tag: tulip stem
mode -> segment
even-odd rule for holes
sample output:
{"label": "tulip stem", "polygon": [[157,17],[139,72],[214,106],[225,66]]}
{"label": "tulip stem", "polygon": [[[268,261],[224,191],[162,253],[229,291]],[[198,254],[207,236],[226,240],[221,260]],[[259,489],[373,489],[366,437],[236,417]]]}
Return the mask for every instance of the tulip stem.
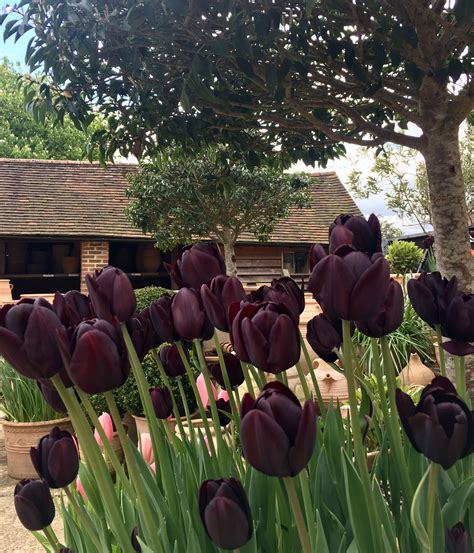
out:
{"label": "tulip stem", "polygon": [[[196,444],[195,429],[192,424],[190,410],[189,412],[189,407],[183,385],[181,376],[177,376],[177,381],[178,387],[183,405],[185,412],[187,422],[191,441],[194,446]],[[183,430],[184,432],[184,427]]]}
{"label": "tulip stem", "polygon": [[219,360],[220,366],[226,389],[228,393],[231,406],[232,413],[234,414],[234,419],[239,425],[240,418],[238,409],[235,400],[232,387],[230,381],[221,346],[216,332],[214,331],[213,337],[216,350]]}
{"label": "tulip stem", "polygon": [[439,465],[431,461],[428,482],[427,505],[427,531],[430,547],[430,552],[434,551],[434,517],[437,498]]}
{"label": "tulip stem", "polygon": [[43,531],[45,536],[48,541],[52,547],[54,552],[56,553],[60,551],[60,545],[56,535],[51,527],[52,526],[48,526],[43,529]]}
{"label": "tulip stem", "polygon": [[135,491],[131,485],[129,480],[126,475],[123,467],[108,439],[95,411],[89,399],[88,395],[79,388],[75,388],[76,391],[93,425],[97,431],[101,439],[106,456],[110,461],[117,476],[119,478],[127,492],[127,495],[134,501],[136,497]]}
{"label": "tulip stem", "polygon": [[64,490],[68,499],[69,503],[77,514],[85,531],[99,552],[104,550],[97,533],[97,529],[93,525],[86,511],[82,505],[78,502],[74,494],[73,490],[67,485]]}
{"label": "tulip stem", "polygon": [[244,376],[248,393],[250,394],[252,398],[255,398],[255,395],[253,386],[250,374],[246,364],[241,361],[240,363]]}
{"label": "tulip stem", "polygon": [[445,352],[442,346],[443,342],[443,339],[440,324],[436,325],[435,326],[437,336],[440,367],[441,375],[443,376],[447,376],[446,365],[446,359]]}
{"label": "tulip stem", "polygon": [[300,337],[300,341],[304,356],[308,371],[310,375],[311,379],[316,395],[319,406],[319,409],[324,420],[326,414],[326,410],[321,393],[318,382],[314,373],[314,369],[305,340],[300,330],[299,329]]}
{"label": "tulip stem", "polygon": [[462,399],[470,406],[470,400],[467,393],[466,383],[465,366],[465,361],[464,357],[457,356],[453,356],[455,368],[456,383],[456,387],[459,394]]}
{"label": "tulip stem", "polygon": [[306,526],[295,487],[294,481],[292,477],[283,477],[283,481],[285,485],[298,531],[303,553],[311,553],[311,546]]}
{"label": "tulip stem", "polygon": [[312,399],[312,395],[309,388],[306,378],[299,360],[296,364],[296,366],[297,372],[302,386],[305,397],[305,399]]}

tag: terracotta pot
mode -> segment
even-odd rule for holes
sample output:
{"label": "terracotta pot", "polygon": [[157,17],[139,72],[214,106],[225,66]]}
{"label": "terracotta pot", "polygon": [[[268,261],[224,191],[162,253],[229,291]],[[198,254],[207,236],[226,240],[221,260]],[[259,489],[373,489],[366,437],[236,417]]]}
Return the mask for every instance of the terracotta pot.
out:
{"label": "terracotta pot", "polygon": [[138,443],[138,438],[136,422],[134,418],[131,414],[127,412],[123,415],[122,420],[123,423],[126,428],[128,436],[135,445],[139,444]]}
{"label": "terracotta pot", "polygon": [[367,463],[369,471],[371,471],[374,465],[378,455],[379,455],[379,451],[372,451],[367,454]]}
{"label": "terracotta pot", "polygon": [[3,426],[7,459],[7,472],[9,476],[16,479],[31,478],[39,478],[31,462],[30,455],[30,448],[37,446],[40,439],[44,436],[49,433],[54,426],[58,426],[64,430],[73,431],[69,417],[49,421],[27,423],[20,423],[3,420],[1,422]]}
{"label": "terracotta pot", "polygon": [[332,400],[334,406],[337,402],[341,403],[348,400],[349,396],[347,380],[345,376],[333,368],[321,359],[313,361],[313,364],[315,376],[318,383],[323,401],[327,408]]}
{"label": "terracotta pot", "polygon": [[[138,438],[145,433],[150,433],[148,422],[148,420],[144,417],[132,415],[134,420],[136,424],[136,429]],[[176,424],[176,419],[170,417],[167,421],[169,427],[172,432],[176,431],[175,430]]]}
{"label": "terracotta pot", "polygon": [[419,386],[424,387],[430,383],[435,376],[432,370],[423,364],[418,354],[412,353],[408,364],[399,374],[400,382],[401,386]]}
{"label": "terracotta pot", "polygon": [[79,272],[80,262],[79,258],[72,256],[65,256],[62,261],[62,266],[64,274],[78,273]]}
{"label": "terracotta pot", "polygon": [[436,341],[432,343],[434,344],[433,345],[435,357],[438,367],[442,366],[441,365],[440,358],[440,349],[439,345],[437,341]]}
{"label": "terracotta pot", "polygon": [[[317,356],[313,350],[306,339],[307,329],[307,323],[317,315],[322,313],[320,306],[312,296],[312,294],[305,292],[305,308],[303,312],[300,316],[299,329],[302,335],[311,360],[311,363]],[[305,373],[308,374],[309,370],[307,366],[306,359],[302,350],[300,358],[300,363]]]}

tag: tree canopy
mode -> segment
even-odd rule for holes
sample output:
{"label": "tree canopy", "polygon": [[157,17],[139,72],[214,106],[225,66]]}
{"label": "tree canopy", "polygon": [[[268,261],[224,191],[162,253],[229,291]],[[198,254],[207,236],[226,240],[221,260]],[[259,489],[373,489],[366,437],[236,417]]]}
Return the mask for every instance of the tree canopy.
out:
{"label": "tree canopy", "polygon": [[233,256],[234,245],[243,232],[252,234],[259,240],[268,240],[278,220],[287,216],[291,207],[303,207],[309,204],[308,181],[303,175],[287,174],[269,167],[249,168],[240,157],[221,147],[212,147],[193,156],[176,149],[166,152],[143,166],[139,172],[130,177],[131,183],[127,193],[131,201],[127,211],[132,223],[153,235],[159,248],[169,250],[180,244],[186,244],[198,239],[215,238],[224,245],[227,268],[229,272],[235,272]]}
{"label": "tree canopy", "polygon": [[70,121],[65,120],[63,125],[55,123],[53,117],[49,116],[44,123],[36,121],[32,113],[28,112],[25,108],[22,94],[18,84],[19,73],[14,66],[5,59],[0,62],[0,157],[13,158],[60,159],[76,160],[83,158],[86,152],[87,136],[83,131],[76,129]]}

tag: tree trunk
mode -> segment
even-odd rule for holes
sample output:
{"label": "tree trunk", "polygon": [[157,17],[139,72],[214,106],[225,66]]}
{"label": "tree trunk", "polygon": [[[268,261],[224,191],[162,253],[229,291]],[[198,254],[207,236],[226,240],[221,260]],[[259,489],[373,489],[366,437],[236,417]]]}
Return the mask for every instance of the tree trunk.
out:
{"label": "tree trunk", "polygon": [[468,292],[474,291],[474,259],[471,254],[468,225],[468,215],[461,167],[458,135],[459,127],[447,124],[434,126],[426,136],[427,142],[422,152],[425,160],[429,186],[435,241],[435,251],[438,270],[446,277],[457,276],[461,289]]}
{"label": "tree trunk", "polygon": [[224,256],[226,268],[227,275],[232,276],[237,276],[237,271],[235,251],[235,242],[231,239],[223,240]]}

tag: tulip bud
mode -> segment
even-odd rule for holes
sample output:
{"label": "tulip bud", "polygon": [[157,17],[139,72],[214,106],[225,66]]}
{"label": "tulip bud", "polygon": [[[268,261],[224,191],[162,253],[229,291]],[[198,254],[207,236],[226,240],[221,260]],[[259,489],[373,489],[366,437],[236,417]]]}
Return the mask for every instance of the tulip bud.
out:
{"label": "tulip bud", "polygon": [[455,388],[447,377],[438,376],[433,379],[432,383],[424,388],[417,406],[415,406],[410,396],[399,389],[396,390],[396,402],[399,415],[405,431],[414,448],[432,461],[441,465],[446,471],[459,460],[467,456],[474,451],[474,423],[472,413],[462,399],[458,396]]}
{"label": "tulip bud", "polygon": [[89,298],[85,295],[75,290],[71,290],[63,294],[56,292],[53,302],[53,309],[63,324],[67,328],[75,327],[82,321],[92,318],[92,313]]}
{"label": "tulip bud", "polygon": [[74,481],[77,476],[79,468],[79,459],[76,445],[70,433],[61,429],[56,426],[51,430],[49,434],[40,439],[39,443],[37,448],[31,447],[30,452],[31,460],[39,476],[46,481],[50,488],[62,488],[67,486]]}
{"label": "tulip bud", "polygon": [[180,339],[179,335],[174,328],[172,311],[171,307],[172,303],[172,298],[165,296],[163,296],[156,300],[150,305],[150,316],[154,332],[155,332],[160,342],[173,342]]}
{"label": "tulip bud", "polygon": [[181,288],[178,293],[174,296],[171,307],[175,330],[181,338],[191,341],[195,339],[207,340],[211,338],[214,330],[204,310],[200,296],[198,292],[191,288]]}
{"label": "tulip bud", "polygon": [[253,532],[253,523],[249,504],[242,484],[236,478],[226,478],[228,479],[207,480],[202,483],[199,490],[198,504],[202,522],[208,536],[220,549],[237,549],[243,546],[251,539]]}
{"label": "tulip bud", "polygon": [[58,335],[58,339],[64,358],[70,357],[66,370],[73,383],[88,394],[96,394],[115,389],[123,385],[128,376],[129,370],[129,364],[124,342],[116,322],[112,324],[104,320],[95,319],[83,322],[76,328],[71,341],[64,332]]}
{"label": "tulip bud", "polygon": [[59,319],[52,309],[50,304],[46,300],[31,302],[22,300],[15,305],[6,305],[0,309],[0,355],[16,370],[25,377],[33,379],[50,378],[61,371],[63,364],[56,341],[56,332],[64,328]]}
{"label": "tulip bud", "polygon": [[88,500],[86,493],[79,476],[76,479],[76,486],[77,492],[81,495],[84,500]]}
{"label": "tulip bud", "polygon": [[468,355],[474,353],[474,346],[468,343],[474,341],[474,295],[470,294],[460,294],[453,298],[447,307],[445,314],[445,319],[441,326],[442,334],[448,337],[452,340],[442,344],[443,348],[453,355],[462,356]]}
{"label": "tulip bud", "polygon": [[261,370],[276,374],[289,368],[299,361],[300,355],[300,339],[298,327],[284,306],[269,302],[261,303],[245,303],[240,307],[236,304],[232,304],[229,310],[229,320],[231,324],[231,340],[236,354],[241,361],[251,363]]}
{"label": "tulip bud", "polygon": [[[204,377],[202,373],[196,378],[196,384],[199,394],[201,401],[205,409],[210,405],[210,399],[208,394],[206,385]],[[214,400],[217,400],[218,395],[217,391],[211,382],[211,389]]]}
{"label": "tulip bud", "polygon": [[228,393],[223,389],[219,394],[216,403],[217,408],[218,412],[219,424],[223,427],[227,426],[231,420],[230,413],[231,415],[231,407]]}
{"label": "tulip bud", "polygon": [[132,317],[136,310],[136,298],[130,281],[127,275],[121,270],[112,266],[108,266],[103,269],[97,271],[92,275],[86,275],[86,284],[89,292],[89,296],[95,315],[99,318],[104,319],[111,322],[114,316],[121,322],[125,322]]}
{"label": "tulip bud", "polygon": [[42,394],[44,399],[53,410],[60,413],[66,413],[67,409],[64,404],[59,394],[53,385],[51,385],[49,380],[37,380],[37,384]]}
{"label": "tulip bud", "polygon": [[131,539],[131,543],[133,548],[136,553],[141,553],[142,549],[138,541],[138,531],[137,527],[132,528]]}
{"label": "tulip bud", "polygon": [[17,515],[24,527],[31,531],[39,531],[49,526],[53,520],[55,515],[55,507],[48,484],[43,480],[38,480],[24,479],[15,485],[14,496],[14,502]]}
{"label": "tulip bud", "polygon": [[[109,443],[113,441],[114,436],[114,432],[113,423],[111,416],[107,413],[103,412],[98,418],[100,424],[102,428]],[[102,439],[99,433],[96,428],[94,431],[94,437],[98,445],[101,447],[103,446]]]}
{"label": "tulip bud", "polygon": [[445,535],[446,553],[469,553],[469,537],[463,522],[459,522],[451,528],[445,528]]}
{"label": "tulip bud", "polygon": [[327,252],[321,244],[315,244],[311,246],[308,257],[308,266],[311,273],[313,269],[317,264],[320,260],[327,256]]}
{"label": "tulip bud", "polygon": [[143,359],[150,350],[155,347],[156,341],[152,326],[151,320],[140,314],[129,319],[126,324],[128,331],[138,357],[141,362]]}
{"label": "tulip bud", "polygon": [[250,464],[259,471],[270,476],[284,477],[297,475],[308,463],[314,450],[316,435],[316,414],[314,402],[307,399],[302,409],[297,397],[285,386],[277,381],[266,385],[255,401],[248,393],[244,396],[241,406],[241,441],[244,455]]}
{"label": "tulip bud", "polygon": [[[186,374],[186,368],[181,358],[181,356],[177,346],[174,343],[173,345],[162,347],[159,352],[161,362],[163,366],[165,372],[169,377],[174,378],[182,376]],[[189,362],[189,358],[185,349],[184,351],[186,356]]]}
{"label": "tulip bud", "polygon": [[250,294],[249,298],[251,302],[272,302],[284,306],[297,325],[299,322],[299,317],[304,309],[305,303],[303,290],[299,288],[295,281],[289,277],[273,280],[271,286],[262,286],[257,291]]}
{"label": "tulip bud", "polygon": [[226,270],[225,263],[216,244],[210,243],[198,243],[184,248],[178,258],[174,265],[165,264],[165,266],[179,288],[188,287],[200,291],[202,284],[209,284],[214,277],[225,274]]}
{"label": "tulip bud", "polygon": [[347,248],[364,253],[371,256],[375,253],[381,252],[381,232],[380,223],[377,217],[372,213],[367,221],[363,216],[342,215],[337,217],[329,229],[329,254],[337,253],[338,249],[342,247]]}
{"label": "tulip bud", "polygon": [[375,318],[380,311],[388,291],[390,280],[390,272],[388,263],[381,255],[371,258],[363,253],[353,251],[341,257],[337,255],[329,255],[320,261],[312,272],[308,284],[308,288],[322,307],[324,313],[332,320],[338,319],[359,321]]}
{"label": "tulip bud", "polygon": [[[229,353],[223,353],[224,362],[226,367],[231,387],[235,388],[241,385],[244,381],[244,374],[239,360],[236,355]],[[209,364],[209,369],[213,377],[220,386],[225,389],[225,383],[220,364],[219,362]]]}
{"label": "tulip bud", "polygon": [[209,285],[203,284],[201,288],[201,299],[207,315],[213,326],[224,332],[229,332],[228,319],[228,312],[229,306],[233,303],[246,300],[246,295],[241,282],[237,277],[224,275],[218,275],[212,279]]}
{"label": "tulip bud", "polygon": [[332,362],[338,359],[337,351],[342,346],[342,324],[341,320],[332,321],[325,315],[317,315],[307,323],[307,339],[309,344],[319,357],[328,362]]}
{"label": "tulip bud", "polygon": [[367,336],[377,338],[388,335],[396,330],[403,323],[404,305],[404,299],[402,289],[399,283],[391,279],[385,300],[380,312],[374,318],[363,321],[356,321],[356,326],[358,330]]}
{"label": "tulip bud", "polygon": [[149,389],[149,391],[154,409],[156,417],[160,419],[164,420],[171,416],[173,412],[173,405],[172,398],[170,392],[167,388],[161,388],[155,387]]}
{"label": "tulip bud", "polygon": [[150,433],[142,433],[140,437],[140,450],[142,455],[144,459],[148,464],[152,464],[154,461],[154,453]]}

